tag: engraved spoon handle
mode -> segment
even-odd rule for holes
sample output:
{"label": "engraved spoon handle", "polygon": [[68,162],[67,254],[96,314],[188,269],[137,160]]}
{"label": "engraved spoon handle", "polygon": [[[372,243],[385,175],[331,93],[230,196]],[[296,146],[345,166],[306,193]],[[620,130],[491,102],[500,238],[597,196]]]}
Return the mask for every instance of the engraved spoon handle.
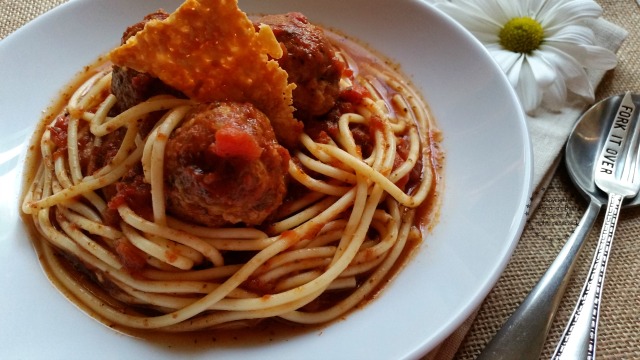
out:
{"label": "engraved spoon handle", "polygon": [[577,258],[584,245],[587,236],[593,226],[602,206],[600,202],[592,200],[578,225],[548,269],[515,312],[511,316],[479,356],[477,360],[506,359],[538,360],[542,351],[549,329],[573,270]]}

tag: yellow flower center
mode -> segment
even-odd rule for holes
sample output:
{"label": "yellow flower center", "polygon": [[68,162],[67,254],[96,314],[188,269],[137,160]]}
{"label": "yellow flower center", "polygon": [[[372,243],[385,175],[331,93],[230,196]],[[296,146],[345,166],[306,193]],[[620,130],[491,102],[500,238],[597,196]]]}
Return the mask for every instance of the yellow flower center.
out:
{"label": "yellow flower center", "polygon": [[514,52],[528,54],[537,49],[538,49],[544,38],[544,30],[540,23],[529,17],[521,17],[519,18],[514,18],[507,22],[501,30],[499,36],[501,46],[507,50]]}

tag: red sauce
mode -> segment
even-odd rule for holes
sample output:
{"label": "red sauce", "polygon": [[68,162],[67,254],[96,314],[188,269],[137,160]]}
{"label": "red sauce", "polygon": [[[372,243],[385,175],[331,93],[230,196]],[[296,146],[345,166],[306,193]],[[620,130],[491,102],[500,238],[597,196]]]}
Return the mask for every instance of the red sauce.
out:
{"label": "red sauce", "polygon": [[215,142],[210,146],[209,150],[219,157],[237,157],[249,161],[259,159],[263,150],[257,142],[254,137],[245,132],[239,130],[233,127],[223,127],[216,132],[215,137]]}
{"label": "red sauce", "polygon": [[[354,84],[354,85],[348,88],[341,91],[339,95],[339,100],[356,105],[358,105],[363,102],[364,97],[369,96],[368,91],[362,85],[358,84]],[[352,74],[352,71],[348,72]]]}
{"label": "red sauce", "polygon": [[141,174],[134,171],[130,171],[130,176],[122,181],[116,183],[115,188],[116,191],[114,196],[108,201],[108,208],[112,211],[117,211],[117,208],[125,204],[138,214],[146,219],[151,220],[153,219],[153,212],[151,206],[151,189],[150,184],[144,182],[143,176]]}
{"label": "red sauce", "polygon": [[67,150],[68,120],[68,115],[60,115],[52,125],[47,128],[50,130],[51,137],[51,141],[56,145],[56,150],[53,155],[54,159],[58,158],[57,157],[65,155]]}
{"label": "red sauce", "polygon": [[115,249],[118,255],[121,262],[129,271],[134,272],[142,270],[146,264],[146,255],[140,250],[132,244],[125,238],[121,238],[116,241],[117,243]]}

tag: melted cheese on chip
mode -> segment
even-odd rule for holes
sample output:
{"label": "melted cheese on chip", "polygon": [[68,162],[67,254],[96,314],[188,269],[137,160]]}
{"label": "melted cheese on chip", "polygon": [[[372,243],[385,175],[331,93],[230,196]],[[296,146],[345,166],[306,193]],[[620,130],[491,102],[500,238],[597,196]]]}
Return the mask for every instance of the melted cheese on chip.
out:
{"label": "melted cheese on chip", "polygon": [[202,102],[225,101],[250,102],[268,116],[279,140],[288,146],[295,146],[303,125],[293,118],[292,91],[296,86],[287,82],[287,74],[276,61],[270,60],[269,56],[276,59],[282,56],[282,49],[270,28],[263,25],[256,31],[253,24],[238,7],[237,0],[187,0],[165,20],[151,20],[143,29],[121,46],[110,52],[111,61],[118,66],[127,67],[156,77],[195,100]]}

